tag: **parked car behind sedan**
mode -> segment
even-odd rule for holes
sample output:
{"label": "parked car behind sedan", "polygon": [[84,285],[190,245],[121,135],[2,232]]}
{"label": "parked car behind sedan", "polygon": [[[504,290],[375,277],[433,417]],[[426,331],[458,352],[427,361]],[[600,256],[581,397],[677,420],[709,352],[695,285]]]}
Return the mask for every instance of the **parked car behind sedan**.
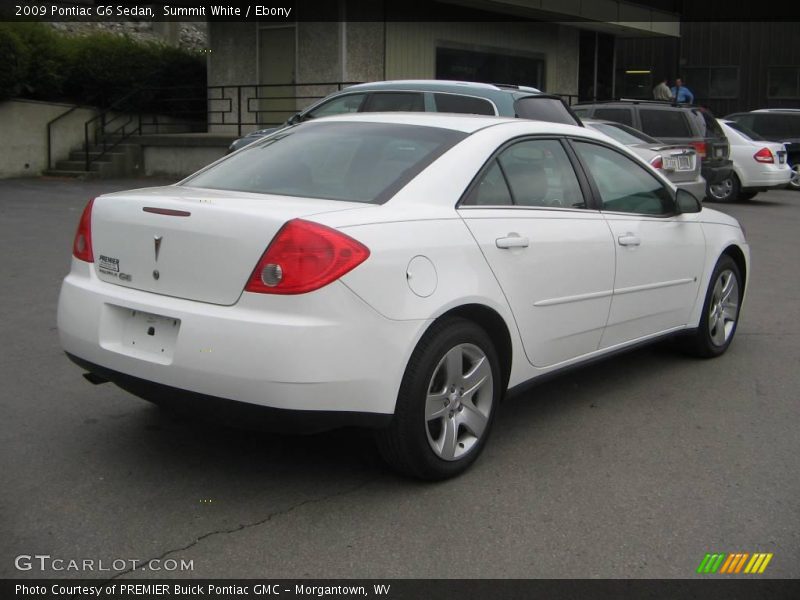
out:
{"label": "parked car behind sedan", "polygon": [[787,152],[787,161],[792,171],[792,177],[790,181],[790,188],[800,191],[800,109],[760,109],[745,113],[736,113],[726,116],[725,120],[733,121],[764,138],[762,139],[785,144]]}
{"label": "parked car behind sedan", "polygon": [[429,112],[519,117],[561,123],[580,125],[580,121],[560,97],[544,93],[533,87],[512,85],[440,80],[398,80],[376,82],[354,85],[329,95],[294,115],[282,125],[260,129],[234,141],[229,148],[230,153],[282,128],[309,120],[342,114],[372,112]]}
{"label": "parked car behind sedan", "polygon": [[727,139],[713,115],[707,109],[695,106],[658,101],[636,100],[621,100],[607,102],[581,103],[573,107],[574,112],[581,118],[590,118],[615,121],[631,126],[664,143],[675,144],[687,144],[694,147],[701,161],[701,173],[708,186],[722,181],[730,176],[732,164],[729,158],[729,147]]}
{"label": "parked car behind sedan", "polygon": [[600,132],[628,147],[660,171],[679,188],[685,189],[697,197],[702,199],[706,192],[706,183],[701,174],[700,161],[693,147],[685,145],[671,145],[665,144],[631,127],[617,122],[588,119],[583,119],[584,126]]}
{"label": "parked car behind sedan", "polygon": [[787,153],[785,145],[781,143],[768,141],[735,121],[718,120],[730,143],[733,170],[729,178],[709,187],[709,200],[722,201],[749,200],[760,192],[788,187],[792,177],[792,171],[787,161]]}
{"label": "parked car behind sedan", "polygon": [[312,431],[346,424],[373,427],[381,455],[398,471],[425,479],[441,479],[463,473],[484,449],[504,393],[540,376],[668,336],[681,335],[687,350],[708,359],[725,353],[734,338],[749,275],[749,247],[735,218],[703,207],[688,191],[678,189],[624,146],[597,132],[572,125],[499,117],[379,113],[332,117],[293,126],[228,156],[175,185],[107,194],[89,201],[78,223],[70,271],[62,285],[58,307],[58,329],[63,349],[95,382],[108,381],[153,402],[180,404],[196,414],[208,406],[218,422],[246,409],[249,425],[261,413],[272,428],[301,423]]}

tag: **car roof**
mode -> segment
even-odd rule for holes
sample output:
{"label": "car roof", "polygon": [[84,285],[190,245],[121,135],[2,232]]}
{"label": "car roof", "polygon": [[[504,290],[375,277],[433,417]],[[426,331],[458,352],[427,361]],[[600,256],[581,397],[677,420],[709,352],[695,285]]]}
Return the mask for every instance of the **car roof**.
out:
{"label": "car roof", "polygon": [[757,109],[750,112],[757,113],[777,113],[792,114],[796,114],[800,113],[800,109],[790,108],[768,108],[764,109]]}
{"label": "car roof", "polygon": [[504,84],[494,84],[449,80],[390,80],[352,85],[341,91],[369,91],[392,90],[407,90],[469,94],[491,98],[507,94],[518,95],[543,94],[539,89],[533,87]]}
{"label": "car roof", "polygon": [[454,130],[470,134],[484,128],[506,124],[522,124],[526,126],[526,132],[532,134],[540,133],[566,135],[580,135],[586,137],[596,137],[600,139],[606,139],[603,135],[593,131],[587,136],[586,128],[574,125],[509,117],[488,116],[465,114],[432,113],[418,112],[389,112],[383,113],[376,112],[372,113],[350,113],[326,117],[309,121],[308,124],[312,124],[328,122],[361,122],[411,125]]}
{"label": "car roof", "polygon": [[634,105],[653,106],[665,109],[673,109],[678,110],[689,109],[704,110],[700,106],[683,103],[677,104],[666,101],[649,100],[627,99],[623,98],[618,100],[602,101],[583,101],[576,104],[572,108],[588,107],[593,106],[620,106],[629,107]]}

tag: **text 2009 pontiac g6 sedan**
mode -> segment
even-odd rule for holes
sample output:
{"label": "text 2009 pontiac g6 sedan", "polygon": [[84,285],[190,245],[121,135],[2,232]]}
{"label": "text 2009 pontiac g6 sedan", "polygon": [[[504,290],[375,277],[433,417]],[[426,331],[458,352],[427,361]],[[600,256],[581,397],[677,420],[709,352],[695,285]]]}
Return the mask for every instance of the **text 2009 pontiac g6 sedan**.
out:
{"label": "text 2009 pontiac g6 sedan", "polygon": [[459,474],[476,459],[485,444],[504,392],[543,374],[677,332],[693,353],[710,358],[724,353],[734,336],[748,276],[749,248],[736,220],[701,206],[695,197],[674,187],[640,159],[604,135],[571,125],[498,118],[394,113],[338,117],[292,126],[212,165],[176,185],[102,195],[87,204],[76,233],[71,270],[63,282],[57,314],[61,340],[68,355],[97,379],[109,380],[146,399],[212,407],[221,418],[237,407],[258,409],[278,426],[288,419],[316,429],[351,423],[375,428],[380,451],[393,467],[420,478],[437,479]]}

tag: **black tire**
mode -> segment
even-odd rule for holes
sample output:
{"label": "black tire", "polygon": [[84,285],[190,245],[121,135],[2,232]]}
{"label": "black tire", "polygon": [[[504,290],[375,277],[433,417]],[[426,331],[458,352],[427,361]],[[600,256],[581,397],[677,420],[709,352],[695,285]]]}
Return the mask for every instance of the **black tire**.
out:
{"label": "black tire", "polygon": [[712,186],[707,184],[706,199],[713,202],[733,202],[738,198],[741,188],[741,184],[735,173],[731,172],[729,177]]}
{"label": "black tire", "polygon": [[[423,336],[410,358],[400,387],[394,416],[389,427],[376,432],[376,440],[381,455],[392,468],[403,474],[426,480],[441,480],[456,476],[463,472],[476,460],[486,443],[503,390],[504,384],[498,356],[491,339],[481,327],[464,318],[454,317],[435,323]],[[473,372],[484,377],[475,394],[460,396],[457,390],[449,394],[449,377],[445,357],[461,356],[460,377],[464,375],[464,365],[468,374]],[[443,415],[429,419],[426,408],[430,391],[440,386],[445,392],[437,391],[432,396],[441,397]],[[478,417],[483,420],[485,426],[479,435],[474,435],[467,421]],[[447,450],[436,451],[434,437],[441,438],[441,447],[449,446],[456,451],[446,460]],[[455,438],[446,434],[455,431]],[[477,357],[481,353],[486,362]],[[449,436],[453,443],[447,444]],[[478,415],[477,406],[483,416]]]}
{"label": "black tire", "polygon": [[739,201],[749,201],[753,199],[758,193],[759,192],[740,192],[738,198]]}
{"label": "black tire", "polygon": [[787,189],[800,190],[800,163],[793,162],[791,165],[791,168],[793,172],[789,185]]}
{"label": "black tire", "polygon": [[[739,268],[733,259],[729,255],[725,254],[720,257],[713,271],[705,297],[702,314],[698,328],[688,337],[681,339],[683,349],[689,354],[703,358],[712,358],[722,355],[729,347],[735,335],[741,311],[742,298],[744,287]],[[723,286],[725,279],[723,275],[729,273],[735,278],[735,304],[736,310],[734,319],[726,321],[722,313],[724,303],[719,303],[720,295],[716,285],[719,281]],[[712,312],[714,312],[716,319],[712,321]]]}

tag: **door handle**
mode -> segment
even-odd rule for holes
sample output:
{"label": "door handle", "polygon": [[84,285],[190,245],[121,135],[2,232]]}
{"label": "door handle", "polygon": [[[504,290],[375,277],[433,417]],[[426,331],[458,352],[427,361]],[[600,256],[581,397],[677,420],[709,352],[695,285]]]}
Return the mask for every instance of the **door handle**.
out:
{"label": "door handle", "polygon": [[627,234],[618,237],[618,243],[623,246],[637,246],[641,245],[641,240],[638,236],[631,233],[625,233]]}
{"label": "door handle", "polygon": [[507,237],[497,238],[496,243],[497,248],[503,249],[518,248],[524,248],[529,246],[529,239],[526,237],[521,237],[517,234],[509,234]]}

